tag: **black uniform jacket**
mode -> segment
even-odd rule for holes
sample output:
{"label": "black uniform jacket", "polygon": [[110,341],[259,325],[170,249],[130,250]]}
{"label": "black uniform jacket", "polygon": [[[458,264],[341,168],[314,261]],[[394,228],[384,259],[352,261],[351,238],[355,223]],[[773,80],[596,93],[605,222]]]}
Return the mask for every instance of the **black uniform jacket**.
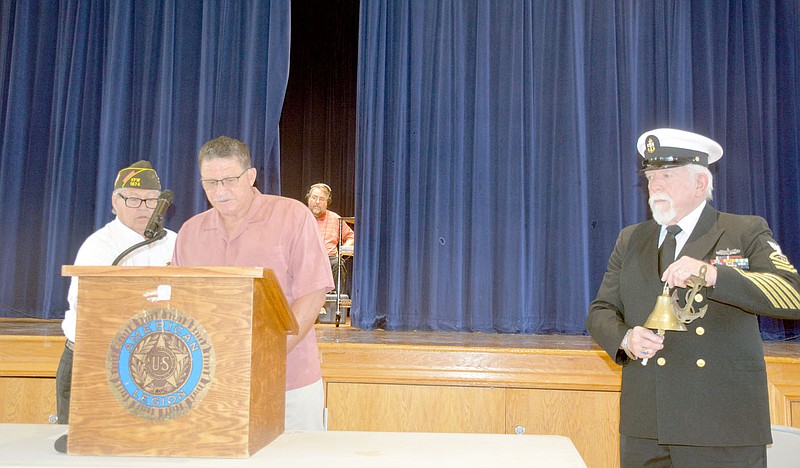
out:
{"label": "black uniform jacket", "polygon": [[[695,307],[708,306],[705,316],[689,324],[686,332],[666,331],[663,349],[645,366],[629,359],[619,346],[627,329],[645,323],[663,287],[657,267],[659,225],[653,220],[624,228],[618,238],[597,296],[588,309],[587,327],[595,341],[618,363],[623,365],[620,424],[620,434],[655,439],[664,444],[707,446],[761,445],[771,443],[767,382],[762,343],[756,314],[780,318],[800,319],[800,278],[773,238],[766,221],[760,217],[726,214],[706,205],[689,239],[679,254],[708,262],[727,255],[740,255],[749,261],[748,269],[719,265],[716,286],[700,289],[701,300]],[[679,297],[684,298],[684,290],[678,290]]]}

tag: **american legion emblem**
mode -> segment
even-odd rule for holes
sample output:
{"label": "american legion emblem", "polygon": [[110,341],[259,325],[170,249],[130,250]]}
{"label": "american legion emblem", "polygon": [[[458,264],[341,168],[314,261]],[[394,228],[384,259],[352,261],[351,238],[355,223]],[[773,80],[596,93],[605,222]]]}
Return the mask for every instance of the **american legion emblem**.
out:
{"label": "american legion emblem", "polygon": [[125,322],[112,341],[106,357],[106,373],[111,390],[123,407],[136,416],[144,419],[160,421],[175,418],[184,414],[201,401],[209,389],[215,367],[215,354],[209,338],[201,324],[189,316],[174,309],[156,308],[143,311]]}

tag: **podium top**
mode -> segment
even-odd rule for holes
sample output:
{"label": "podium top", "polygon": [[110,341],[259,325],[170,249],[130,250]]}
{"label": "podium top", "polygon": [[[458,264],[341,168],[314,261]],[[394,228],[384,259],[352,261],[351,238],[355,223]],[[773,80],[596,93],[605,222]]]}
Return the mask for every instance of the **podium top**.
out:
{"label": "podium top", "polygon": [[142,266],[86,266],[62,265],[62,276],[102,276],[125,277],[156,277],[160,276],[177,277],[219,277],[274,278],[274,273],[269,269],[261,267],[239,267],[219,266],[197,267],[153,266],[146,267]]}
{"label": "podium top", "polygon": [[196,267],[161,266],[86,266],[62,265],[62,276],[69,276],[89,278],[102,278],[110,282],[126,282],[134,278],[160,282],[180,282],[187,281],[191,282],[195,279],[203,279],[202,283],[223,281],[227,283],[248,284],[264,283],[265,288],[259,288],[259,299],[265,299],[267,304],[271,304],[272,312],[270,316],[275,317],[281,330],[289,334],[298,334],[298,325],[275,274],[271,269],[259,267],[208,266]]}

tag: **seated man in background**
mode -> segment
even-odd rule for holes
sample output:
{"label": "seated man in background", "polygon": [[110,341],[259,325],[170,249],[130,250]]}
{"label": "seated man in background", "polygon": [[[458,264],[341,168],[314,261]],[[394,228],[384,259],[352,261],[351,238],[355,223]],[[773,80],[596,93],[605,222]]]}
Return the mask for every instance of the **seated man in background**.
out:
{"label": "seated man in background", "polygon": [[[340,263],[337,254],[337,248],[339,241],[339,220],[341,216],[328,209],[332,199],[332,189],[325,183],[316,183],[310,187],[306,197],[308,206],[316,219],[323,244],[329,257],[335,284],[339,287],[344,285],[347,273],[344,260]],[[351,252],[354,244],[354,232],[347,222],[342,222],[342,247]],[[341,284],[337,279],[337,274],[341,270]]]}
{"label": "seated man in background", "polygon": [[[110,266],[119,255],[130,247],[145,240],[144,232],[157,204],[161,189],[159,177],[148,161],[141,160],[119,171],[112,191],[112,211],[116,218],[89,236],[79,249],[73,265],[90,266]],[[69,308],[62,323],[62,328],[67,340],[58,367],[56,377],[56,396],[58,424],[68,424],[71,389],[73,353],[76,330],[76,317],[78,290],[78,278],[73,276],[68,293]],[[119,266],[167,266],[171,260],[177,235],[174,231],[166,230],[166,236],[131,252],[120,260]],[[66,435],[56,440],[55,449],[61,452],[66,452]]]}

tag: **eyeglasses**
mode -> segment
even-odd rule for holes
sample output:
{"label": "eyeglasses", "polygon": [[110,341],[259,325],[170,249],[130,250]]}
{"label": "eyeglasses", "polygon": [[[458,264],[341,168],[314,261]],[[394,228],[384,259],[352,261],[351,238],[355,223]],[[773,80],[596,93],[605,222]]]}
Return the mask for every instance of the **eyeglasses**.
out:
{"label": "eyeglasses", "polygon": [[126,197],[122,194],[118,194],[124,201],[126,206],[130,208],[139,208],[144,201],[146,207],[150,209],[155,209],[158,203],[158,198],[154,198],[144,199],[136,197]]}
{"label": "eyeglasses", "polygon": [[234,187],[238,182],[241,177],[251,168],[247,167],[239,176],[234,177],[230,177],[222,179],[201,179],[200,181],[204,189],[211,191],[215,190],[220,183],[227,189]]}

